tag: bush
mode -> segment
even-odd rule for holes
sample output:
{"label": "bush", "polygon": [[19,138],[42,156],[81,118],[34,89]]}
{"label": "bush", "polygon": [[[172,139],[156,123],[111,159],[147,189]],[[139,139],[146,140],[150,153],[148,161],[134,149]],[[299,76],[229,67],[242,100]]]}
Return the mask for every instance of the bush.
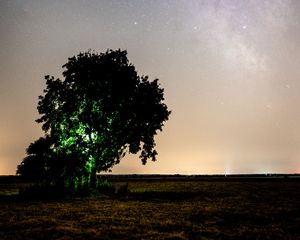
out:
{"label": "bush", "polygon": [[44,184],[33,184],[19,189],[19,196],[21,197],[33,199],[54,199],[69,196],[67,195],[71,194],[70,190],[63,186]]}
{"label": "bush", "polygon": [[121,185],[117,190],[116,194],[120,196],[127,196],[129,194],[128,183]]}
{"label": "bush", "polygon": [[99,179],[97,183],[97,190],[101,193],[105,195],[114,195],[116,192],[116,188],[106,179]]}

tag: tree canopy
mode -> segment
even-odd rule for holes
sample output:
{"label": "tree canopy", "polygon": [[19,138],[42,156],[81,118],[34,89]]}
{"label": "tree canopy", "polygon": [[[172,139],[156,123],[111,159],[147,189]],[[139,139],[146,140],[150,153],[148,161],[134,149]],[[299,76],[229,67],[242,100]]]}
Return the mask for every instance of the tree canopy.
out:
{"label": "tree canopy", "polygon": [[156,161],[156,154],[154,137],[168,119],[170,112],[164,102],[164,91],[160,86],[157,79],[150,81],[148,76],[138,76],[134,66],[128,60],[126,51],[116,50],[108,50],[104,53],[98,53],[90,51],[84,52],[68,59],[67,63],[63,66],[64,70],[63,74],[64,80],[57,79],[52,76],[45,76],[46,84],[44,95],[39,96],[38,111],[41,117],[36,121],[41,124],[46,135],[30,145],[27,151],[28,155],[18,167],[17,173],[26,176],[31,172],[36,171],[36,178],[63,184],[74,187],[85,185],[93,186],[95,182],[96,172],[108,171],[124,157],[126,153],[138,153],[143,164],[149,159]]}

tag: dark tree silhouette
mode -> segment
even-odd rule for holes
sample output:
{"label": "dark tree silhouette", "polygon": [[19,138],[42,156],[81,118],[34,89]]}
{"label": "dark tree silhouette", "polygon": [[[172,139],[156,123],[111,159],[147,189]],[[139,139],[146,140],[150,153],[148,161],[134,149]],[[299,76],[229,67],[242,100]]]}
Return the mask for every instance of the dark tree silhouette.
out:
{"label": "dark tree silhouette", "polygon": [[50,163],[49,158],[51,155],[50,147],[52,144],[49,137],[47,135],[46,137],[42,137],[37,140],[33,143],[32,142],[26,150],[27,155],[24,159],[22,163],[18,166],[17,170],[17,174],[22,174],[22,176],[29,180],[38,181],[42,181],[46,178],[47,170],[47,165]]}
{"label": "dark tree silhouette", "polygon": [[[46,75],[46,88],[43,96],[39,96],[38,110],[41,116],[36,122],[41,123],[47,137],[40,139],[28,147],[28,155],[18,167],[18,174],[25,175],[31,172],[36,172],[38,179],[45,177],[56,183],[60,182],[69,187],[76,188],[83,185],[91,187],[95,187],[96,173],[110,170],[127,153],[140,153],[140,159],[144,165],[148,159],[155,161],[157,155],[154,138],[158,130],[162,131],[163,123],[168,120],[170,112],[164,103],[163,90],[158,83],[158,78],[150,82],[147,76],[138,76],[134,66],[128,62],[126,51],[116,50],[108,50],[104,53],[85,52],[73,57],[64,65],[65,71],[63,72],[64,80],[57,79]],[[38,144],[44,145],[39,149]]]}

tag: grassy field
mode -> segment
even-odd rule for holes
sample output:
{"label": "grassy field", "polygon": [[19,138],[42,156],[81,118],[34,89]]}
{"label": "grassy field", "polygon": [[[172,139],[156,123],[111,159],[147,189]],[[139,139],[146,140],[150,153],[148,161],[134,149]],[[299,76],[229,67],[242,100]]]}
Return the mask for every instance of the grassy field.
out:
{"label": "grassy field", "polygon": [[130,191],[127,196],[110,196],[98,195],[86,197],[78,197],[56,200],[23,200],[15,196],[17,189],[22,183],[17,181],[13,182],[7,181],[0,182],[0,239],[99,239],[265,239],[300,239],[300,180],[278,179],[274,181],[270,179],[237,179],[233,180],[212,178],[208,179],[170,178],[154,178],[150,179],[139,177],[132,179],[120,177],[112,179],[113,183],[117,188],[127,183]]}

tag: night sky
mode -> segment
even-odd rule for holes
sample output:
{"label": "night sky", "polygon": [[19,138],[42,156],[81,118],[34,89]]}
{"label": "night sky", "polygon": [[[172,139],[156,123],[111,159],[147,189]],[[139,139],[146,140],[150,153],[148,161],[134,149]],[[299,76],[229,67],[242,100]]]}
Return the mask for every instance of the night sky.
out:
{"label": "night sky", "polygon": [[165,90],[165,101],[172,113],[162,132],[157,137],[158,161],[143,166],[137,156],[130,155],[113,169],[113,173],[178,173],[182,174],[265,173],[300,173],[300,1],[296,0],[239,0],[173,0],[99,1],[53,0],[49,1],[35,0],[0,0],[0,174],[15,174],[16,167],[22,160],[28,145],[42,135],[41,126],[34,121],[38,118],[37,101],[45,86],[44,75],[50,74],[61,78],[62,66],[69,57],[90,49],[102,52],[109,48],[127,50],[129,59],[135,66],[139,74],[149,75],[150,79],[159,78],[161,85]]}

